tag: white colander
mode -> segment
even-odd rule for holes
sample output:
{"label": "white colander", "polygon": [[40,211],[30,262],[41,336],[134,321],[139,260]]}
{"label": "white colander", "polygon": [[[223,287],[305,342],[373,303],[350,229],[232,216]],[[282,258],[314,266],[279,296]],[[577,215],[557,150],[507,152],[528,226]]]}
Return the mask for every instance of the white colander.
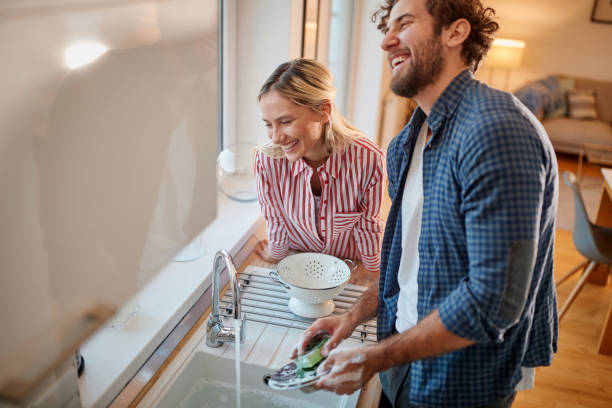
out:
{"label": "white colander", "polygon": [[292,312],[300,316],[312,318],[320,317],[331,314],[335,308],[333,298],[340,293],[350,278],[351,272],[347,262],[355,266],[352,260],[341,260],[333,256],[319,253],[298,253],[285,258],[278,263],[275,271],[271,271],[269,275],[272,280],[281,284],[290,294],[289,307]]}

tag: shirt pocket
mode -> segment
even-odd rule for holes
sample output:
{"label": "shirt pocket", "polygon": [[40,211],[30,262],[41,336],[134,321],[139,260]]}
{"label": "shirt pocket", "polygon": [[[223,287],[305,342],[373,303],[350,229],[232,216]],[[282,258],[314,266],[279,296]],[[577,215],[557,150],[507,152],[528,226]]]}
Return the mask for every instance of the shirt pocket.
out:
{"label": "shirt pocket", "polygon": [[333,226],[333,236],[335,240],[340,234],[351,231],[355,225],[360,219],[362,215],[361,211],[356,213],[337,213],[334,215]]}

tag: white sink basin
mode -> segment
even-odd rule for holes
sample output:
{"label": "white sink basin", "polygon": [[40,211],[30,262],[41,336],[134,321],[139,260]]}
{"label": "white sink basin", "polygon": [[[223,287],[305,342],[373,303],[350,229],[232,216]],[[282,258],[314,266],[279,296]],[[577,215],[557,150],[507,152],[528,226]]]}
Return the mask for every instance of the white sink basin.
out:
{"label": "white sink basin", "polygon": [[[221,357],[201,351],[197,351],[170,384],[168,389],[155,405],[157,407],[201,408],[206,407],[236,407],[236,378],[234,360]],[[299,390],[287,391],[276,391],[271,389],[264,384],[262,379],[264,375],[275,371],[267,368],[241,362],[241,407],[247,408],[288,407],[302,407],[306,408],[315,407],[356,407],[358,399],[359,391],[349,396],[341,396],[325,391],[319,391],[311,393],[305,393]]]}

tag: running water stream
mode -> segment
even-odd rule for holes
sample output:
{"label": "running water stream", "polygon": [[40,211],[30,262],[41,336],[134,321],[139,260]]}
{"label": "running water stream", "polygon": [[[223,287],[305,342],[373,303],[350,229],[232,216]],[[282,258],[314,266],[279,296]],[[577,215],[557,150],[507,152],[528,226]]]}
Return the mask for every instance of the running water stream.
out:
{"label": "running water stream", "polygon": [[240,329],[242,321],[241,319],[234,319],[235,339],[234,337],[235,355],[235,362],[236,384],[236,408],[240,408],[241,381],[240,372],[240,334],[241,336]]}

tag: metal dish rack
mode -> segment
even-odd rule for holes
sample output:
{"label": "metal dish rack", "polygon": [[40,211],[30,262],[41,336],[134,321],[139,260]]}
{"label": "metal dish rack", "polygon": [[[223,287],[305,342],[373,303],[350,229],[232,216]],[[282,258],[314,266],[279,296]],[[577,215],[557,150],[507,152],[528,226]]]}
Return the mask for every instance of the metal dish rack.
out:
{"label": "metal dish rack", "polygon": [[[306,330],[315,319],[303,318],[292,313],[288,308],[289,297],[284,289],[278,284],[271,281],[268,276],[270,269],[249,266],[239,275],[242,311],[246,313],[246,320],[261,323],[274,325],[301,330]],[[335,315],[344,313],[356,302],[367,288],[350,284],[345,286],[342,292],[333,299],[337,307],[333,313]],[[376,343],[376,319],[372,319],[358,326],[350,337],[363,343]],[[226,291],[220,302],[220,314],[227,319],[232,313],[232,296],[231,291]]]}

